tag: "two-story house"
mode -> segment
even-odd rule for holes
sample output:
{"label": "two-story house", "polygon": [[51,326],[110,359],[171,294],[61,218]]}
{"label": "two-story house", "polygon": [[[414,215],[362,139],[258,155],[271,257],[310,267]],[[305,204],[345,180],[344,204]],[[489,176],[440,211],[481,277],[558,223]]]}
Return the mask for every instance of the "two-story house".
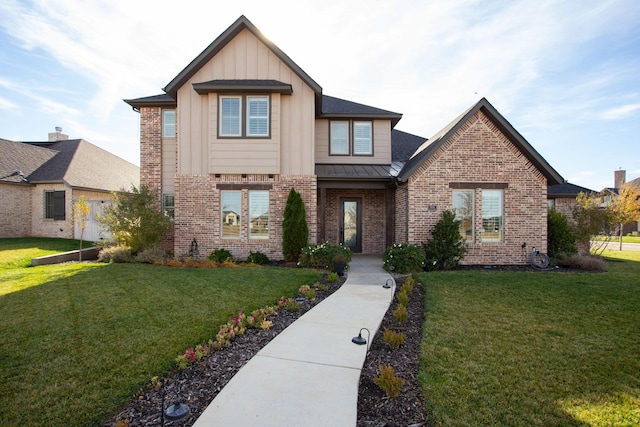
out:
{"label": "two-story house", "polygon": [[461,232],[467,239],[469,250],[464,262],[470,264],[526,264],[530,247],[546,250],[547,185],[560,183],[563,179],[485,99],[481,99],[430,140],[396,130],[401,114],[325,95],[320,85],[265,36],[243,15],[216,39],[165,87],[162,95],[124,100],[140,113],[141,182],[160,192],[164,211],[175,217],[171,238],[175,256],[185,256],[195,238],[203,255],[217,248],[226,248],[238,259],[245,259],[249,251],[261,251],[273,259],[282,259],[282,221],[287,195],[292,187],[301,194],[305,204],[311,242],[343,243],[357,253],[380,254],[393,243],[426,241],[443,210],[455,208],[463,222]]}

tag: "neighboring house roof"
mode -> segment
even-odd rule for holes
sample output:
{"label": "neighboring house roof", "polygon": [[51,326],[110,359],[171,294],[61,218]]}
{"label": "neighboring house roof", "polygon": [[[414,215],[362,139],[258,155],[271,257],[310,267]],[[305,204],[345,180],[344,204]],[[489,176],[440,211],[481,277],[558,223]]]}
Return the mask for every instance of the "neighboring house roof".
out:
{"label": "neighboring house roof", "polygon": [[578,194],[582,192],[586,194],[594,193],[594,191],[577,185],[566,182],[562,183],[548,186],[547,195],[548,198],[555,197],[566,197],[575,198]]}
{"label": "neighboring house roof", "polygon": [[631,185],[632,186],[640,188],[640,177],[633,180],[627,182],[627,184]]}
{"label": "neighboring house roof", "polygon": [[448,139],[454,135],[457,130],[477,112],[481,110],[500,130],[527,158],[547,179],[549,185],[564,183],[563,179],[550,165],[484,97],[481,100],[469,108],[430,139],[420,146],[404,166],[398,175],[398,179],[403,182],[407,181],[411,175],[441,147]]}
{"label": "neighboring house roof", "polygon": [[320,114],[320,118],[328,118],[383,119],[390,119],[392,123],[392,129],[402,117],[402,114],[389,111],[329,96],[322,94],[322,110]]}
{"label": "neighboring house roof", "polygon": [[27,178],[41,166],[57,154],[56,151],[46,148],[34,146],[18,142],[0,139],[0,153],[3,153],[0,157],[0,181],[4,182],[19,183],[28,183]]}
{"label": "neighboring house roof", "polygon": [[320,96],[322,92],[322,88],[287,55],[271,41],[267,38],[244,16],[241,16],[175,77],[163,90],[175,100],[179,88],[183,85],[199,70],[206,64],[235,37],[243,30],[248,30],[266,46],[316,93],[316,102],[320,103]]}
{"label": "neighboring house roof", "polygon": [[42,151],[54,154],[47,158],[43,158],[39,166],[29,173],[26,178],[31,184],[44,183],[63,182],[72,187],[106,191],[119,190],[129,190],[132,185],[139,186],[139,168],[125,160],[82,139],[76,139],[53,142],[18,142],[14,146],[17,155],[21,155],[28,151],[34,153]]}
{"label": "neighboring house roof", "polygon": [[427,141],[427,138],[415,135],[398,130],[393,129],[391,133],[392,161],[397,162],[406,162],[416,151],[419,147]]}

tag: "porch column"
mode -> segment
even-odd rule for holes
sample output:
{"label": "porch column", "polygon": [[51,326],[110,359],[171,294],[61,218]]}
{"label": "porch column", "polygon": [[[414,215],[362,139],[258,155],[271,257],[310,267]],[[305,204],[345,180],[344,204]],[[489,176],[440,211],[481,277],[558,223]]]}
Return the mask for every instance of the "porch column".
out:
{"label": "porch column", "polygon": [[385,201],[386,211],[385,215],[386,235],[385,241],[387,247],[394,243],[394,237],[395,215],[395,188],[387,188],[385,194]]}
{"label": "porch column", "polygon": [[326,188],[320,188],[319,191],[318,216],[318,227],[317,225],[318,238],[317,243],[320,244],[326,240],[325,235],[325,222],[326,200]]}

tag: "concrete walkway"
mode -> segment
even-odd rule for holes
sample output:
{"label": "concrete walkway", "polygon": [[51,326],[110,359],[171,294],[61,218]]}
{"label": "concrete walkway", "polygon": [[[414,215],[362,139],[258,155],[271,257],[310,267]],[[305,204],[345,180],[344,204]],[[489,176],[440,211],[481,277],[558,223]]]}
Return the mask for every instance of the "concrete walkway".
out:
{"label": "concrete walkway", "polygon": [[360,255],[353,257],[345,284],[338,290],[290,325],[258,353],[238,372],[209,405],[193,426],[199,427],[224,426],[241,426],[280,427],[284,426],[353,427],[357,420],[357,402],[359,378],[370,340],[365,330],[362,336],[368,341],[368,345],[356,345],[350,341],[364,327],[374,336],[390,304],[395,286],[388,290],[382,287],[391,276],[383,270],[381,258]]}

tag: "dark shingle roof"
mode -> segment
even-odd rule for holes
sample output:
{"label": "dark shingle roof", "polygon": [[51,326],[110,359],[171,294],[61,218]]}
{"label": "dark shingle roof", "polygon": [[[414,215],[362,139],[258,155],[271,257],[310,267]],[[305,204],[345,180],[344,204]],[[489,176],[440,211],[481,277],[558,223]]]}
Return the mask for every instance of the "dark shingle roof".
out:
{"label": "dark shingle roof", "polygon": [[393,129],[391,133],[392,161],[397,162],[406,162],[415,152],[421,145],[427,141],[427,138],[407,133],[399,130]]}
{"label": "dark shingle roof", "polygon": [[156,95],[132,99],[124,99],[124,103],[125,102],[130,105],[135,109],[138,109],[142,107],[171,107],[175,108],[177,105],[177,101],[166,94],[160,94]]}
{"label": "dark shingle roof", "polygon": [[399,181],[404,182],[427,160],[468,120],[480,109],[496,126],[546,178],[549,184],[559,184],[565,181],[552,167],[489,102],[484,97],[472,106],[451,122],[429,140],[420,146],[416,152],[407,162],[398,176]]}
{"label": "dark shingle roof", "polygon": [[357,103],[350,101],[325,95],[322,95],[322,105],[321,118],[356,118],[363,119],[390,119],[392,123],[392,129],[402,117],[402,114],[397,113]]}
{"label": "dark shingle roof", "polygon": [[[24,182],[23,177],[27,177],[58,153],[56,151],[19,142],[0,139],[0,181],[17,183]],[[17,174],[12,176],[15,172],[22,172],[22,175]]]}
{"label": "dark shingle roof", "polygon": [[46,149],[56,154],[44,162],[35,170],[26,177],[30,183],[64,182],[73,187],[107,191],[128,190],[134,185],[139,186],[139,168],[125,160],[82,139],[76,139],[53,142],[25,142],[20,144],[39,149]]}
{"label": "dark shingle roof", "polygon": [[249,91],[259,93],[278,93],[288,95],[292,94],[292,85],[275,80],[242,79],[244,80],[235,79],[230,80],[215,80],[199,83],[195,83],[192,85],[195,91],[200,94],[204,94],[212,92],[222,92]]}
{"label": "dark shingle roof", "polygon": [[594,193],[594,191],[577,185],[566,182],[562,183],[548,186],[547,194],[548,198],[551,197],[575,197],[582,192],[587,194]]}

